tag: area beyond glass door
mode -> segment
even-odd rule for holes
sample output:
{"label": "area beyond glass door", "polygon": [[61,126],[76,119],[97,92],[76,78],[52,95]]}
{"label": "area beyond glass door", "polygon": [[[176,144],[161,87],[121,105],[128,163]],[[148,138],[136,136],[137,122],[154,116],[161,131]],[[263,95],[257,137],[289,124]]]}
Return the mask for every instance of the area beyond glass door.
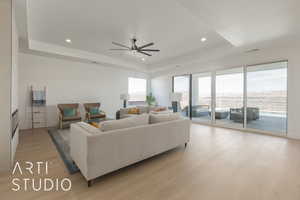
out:
{"label": "area beyond glass door", "polygon": [[280,62],[251,66],[247,67],[247,128],[255,129],[265,131],[271,132],[280,135],[285,135],[287,127],[287,63],[286,61]]}
{"label": "area beyond glass door", "polygon": [[244,124],[244,103],[243,99],[244,95],[244,70],[242,66],[241,68],[237,68],[219,71],[216,72],[216,80],[215,84],[216,84],[215,120],[216,124],[224,126],[243,128]]}
{"label": "area beyond glass door", "polygon": [[173,92],[182,94],[182,98],[180,102],[179,103],[179,107],[178,109],[181,114],[186,117],[189,117],[189,113],[190,97],[190,75],[184,75],[180,76],[177,76],[173,77]]}
{"label": "area beyond glass door", "polygon": [[191,116],[193,121],[197,122],[201,122],[210,123],[212,118],[211,116],[212,106],[212,94],[211,90],[212,74],[210,73],[201,73],[197,74],[193,74],[192,77],[192,97]]}

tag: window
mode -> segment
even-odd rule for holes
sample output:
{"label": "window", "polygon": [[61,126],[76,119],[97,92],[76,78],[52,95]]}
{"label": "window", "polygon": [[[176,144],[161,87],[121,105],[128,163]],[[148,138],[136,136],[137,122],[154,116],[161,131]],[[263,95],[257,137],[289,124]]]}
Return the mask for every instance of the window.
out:
{"label": "window", "polygon": [[147,80],[145,79],[137,78],[133,78],[129,77],[128,80],[128,92],[130,97],[129,101],[146,101],[147,85]]}

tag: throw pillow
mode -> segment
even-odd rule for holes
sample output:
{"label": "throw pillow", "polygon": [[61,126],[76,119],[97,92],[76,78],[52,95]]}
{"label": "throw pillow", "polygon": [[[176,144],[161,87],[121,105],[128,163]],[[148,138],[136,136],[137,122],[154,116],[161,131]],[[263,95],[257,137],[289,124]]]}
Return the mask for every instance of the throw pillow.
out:
{"label": "throw pillow", "polygon": [[137,108],[131,108],[128,110],[128,114],[139,114],[139,109]]}
{"label": "throw pillow", "polygon": [[101,127],[100,124],[99,124],[95,122],[90,122],[89,124],[97,128],[100,128]]}
{"label": "throw pillow", "polygon": [[90,110],[90,114],[92,115],[96,115],[100,114],[100,112],[99,107],[91,107]]}
{"label": "throw pillow", "polygon": [[76,109],[74,108],[64,108],[63,111],[64,116],[67,117],[74,117],[76,114]]}
{"label": "throw pillow", "polygon": [[162,111],[166,111],[166,108],[164,107],[159,107],[155,109],[152,111],[158,112]]}

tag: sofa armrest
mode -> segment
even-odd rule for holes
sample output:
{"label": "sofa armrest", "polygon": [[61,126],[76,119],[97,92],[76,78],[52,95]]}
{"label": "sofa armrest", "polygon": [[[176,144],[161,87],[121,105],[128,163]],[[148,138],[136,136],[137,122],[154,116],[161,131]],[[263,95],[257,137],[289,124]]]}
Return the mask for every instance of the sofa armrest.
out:
{"label": "sofa armrest", "polygon": [[71,123],[70,140],[70,150],[71,156],[73,160],[80,169],[80,170],[84,177],[88,180],[88,166],[87,159],[88,153],[87,142],[87,138],[90,134],[76,123],[72,124]]}

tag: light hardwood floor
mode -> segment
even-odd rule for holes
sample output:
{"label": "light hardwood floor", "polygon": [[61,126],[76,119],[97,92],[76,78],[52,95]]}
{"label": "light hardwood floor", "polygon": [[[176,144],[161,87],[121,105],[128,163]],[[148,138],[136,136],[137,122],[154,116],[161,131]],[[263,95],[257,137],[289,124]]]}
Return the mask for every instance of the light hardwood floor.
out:
{"label": "light hardwood floor", "polygon": [[[80,173],[69,175],[46,130],[25,131],[21,133],[20,142],[16,156],[17,161],[50,161],[48,177],[60,178],[69,177],[72,181],[72,190],[68,192],[15,192],[11,191],[12,184],[4,175],[0,176],[0,199],[40,199],[44,200],[49,199],[79,199],[150,200],[166,200],[173,199],[180,200],[184,199],[219,200],[296,200],[300,200],[300,142],[295,140],[237,131],[193,124],[191,130],[191,140],[186,149],[182,147],[163,154],[97,179],[90,189]],[[44,174],[33,178],[45,177]]]}

